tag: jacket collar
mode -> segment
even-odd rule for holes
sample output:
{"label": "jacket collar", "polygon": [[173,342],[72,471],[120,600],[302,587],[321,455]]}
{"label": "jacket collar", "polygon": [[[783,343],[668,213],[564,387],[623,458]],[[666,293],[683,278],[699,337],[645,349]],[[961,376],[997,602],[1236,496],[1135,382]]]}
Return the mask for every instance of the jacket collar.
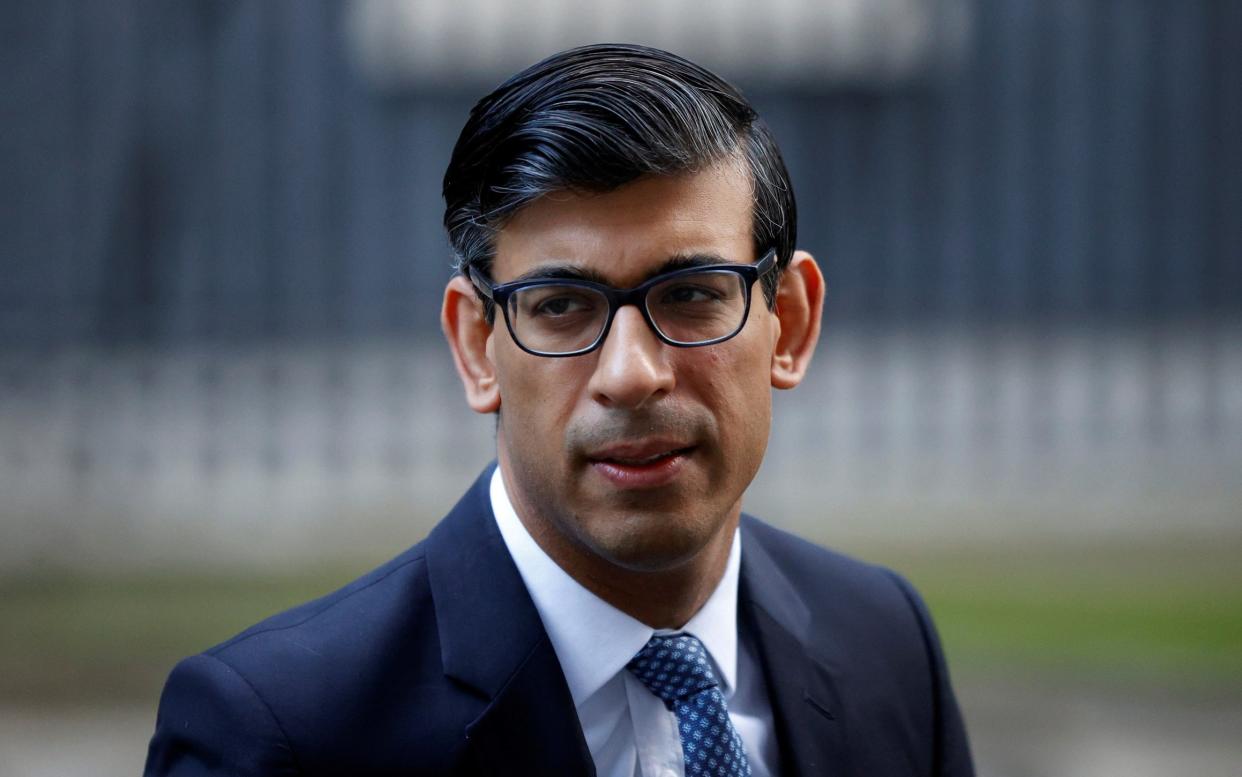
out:
{"label": "jacket collar", "polygon": [[755,637],[771,702],[781,758],[780,774],[803,775],[834,775],[850,773],[839,698],[832,679],[834,665],[840,665],[832,654],[834,645],[831,635],[812,638],[812,616],[800,593],[769,554],[761,535],[771,531],[751,517],[743,514],[741,525],[745,538],[739,594],[739,627],[750,629]]}
{"label": "jacket collar", "polygon": [[444,674],[472,690],[486,703],[483,711],[465,730],[469,746],[483,771],[490,774],[531,774],[594,775],[594,768],[561,667],[535,608],[498,531],[487,491],[493,467],[489,467],[427,539],[425,555],[440,641]]}

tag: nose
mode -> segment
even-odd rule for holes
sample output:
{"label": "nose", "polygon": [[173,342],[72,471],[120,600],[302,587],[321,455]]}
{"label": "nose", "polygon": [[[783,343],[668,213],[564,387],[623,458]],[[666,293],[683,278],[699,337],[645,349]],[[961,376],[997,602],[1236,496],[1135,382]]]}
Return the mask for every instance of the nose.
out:
{"label": "nose", "polygon": [[637,410],[649,401],[671,391],[675,384],[673,370],[667,359],[667,349],[648,325],[641,312],[633,305],[623,305],[616,312],[608,334],[598,351],[597,363],[589,384],[589,389],[593,398],[606,406]]}

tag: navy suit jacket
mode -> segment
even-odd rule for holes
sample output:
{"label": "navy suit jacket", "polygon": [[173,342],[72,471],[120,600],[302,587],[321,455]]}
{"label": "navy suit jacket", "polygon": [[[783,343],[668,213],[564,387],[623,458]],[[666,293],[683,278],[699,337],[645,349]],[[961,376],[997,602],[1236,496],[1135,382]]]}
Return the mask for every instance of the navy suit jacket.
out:
{"label": "navy suit jacket", "polygon": [[[203,775],[593,775],[594,769],[558,659],[495,523],[489,500],[490,467],[425,541],[335,593],[270,618],[213,649],[179,662],[166,681],[145,774],[184,777]],[[743,549],[739,593],[739,629],[749,629],[760,655],[773,712],[783,775],[829,775],[863,777],[959,777],[973,774],[966,736],[929,614],[910,585],[892,572],[837,555],[743,515]]]}

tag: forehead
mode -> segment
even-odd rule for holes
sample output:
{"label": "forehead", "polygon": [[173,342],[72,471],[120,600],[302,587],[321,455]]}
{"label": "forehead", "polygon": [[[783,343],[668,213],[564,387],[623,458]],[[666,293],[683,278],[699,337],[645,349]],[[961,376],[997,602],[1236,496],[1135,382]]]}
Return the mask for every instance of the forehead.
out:
{"label": "forehead", "polygon": [[559,192],[546,195],[522,209],[501,229],[497,237],[492,277],[500,283],[544,266],[589,268],[619,284],[630,284],[640,280],[672,256],[698,254],[719,256],[723,262],[754,262],[751,234],[752,198],[749,175],[742,164],[731,159],[700,171],[669,176],[651,176],[606,193]]}

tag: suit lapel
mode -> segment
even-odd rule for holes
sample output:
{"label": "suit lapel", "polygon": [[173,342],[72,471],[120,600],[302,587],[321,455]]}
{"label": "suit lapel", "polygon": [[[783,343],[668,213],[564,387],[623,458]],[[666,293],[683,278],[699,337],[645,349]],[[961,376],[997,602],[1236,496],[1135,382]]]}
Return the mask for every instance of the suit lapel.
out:
{"label": "suit lapel", "polygon": [[550,641],[545,638],[537,645],[508,683],[483,713],[467,730],[467,736],[480,765],[487,774],[511,774],[516,775],[547,774],[594,777],[595,769],[562,673]]}
{"label": "suit lapel", "polygon": [[743,546],[741,580],[739,586],[740,625],[754,635],[772,705],[781,760],[781,775],[845,775],[850,771],[839,701],[832,678],[829,660],[812,648],[810,614],[798,591],[785,576],[749,525],[754,519],[743,515]]}
{"label": "suit lapel", "polygon": [[[482,710],[465,731],[469,749],[481,772],[499,775],[545,774],[594,775],[594,768],[564,676],[532,601],[494,523],[488,490],[492,469],[488,469],[426,541],[426,556],[445,674],[481,698]],[[750,516],[743,516],[744,545],[739,593],[740,626],[753,633],[771,700],[781,758],[781,775],[841,775],[850,773],[843,724],[826,645],[818,651],[812,649],[810,614],[795,587],[786,578],[754,530]]]}
{"label": "suit lapel", "polygon": [[442,523],[429,536],[426,545],[428,578],[434,600],[444,673],[480,696],[486,706],[465,731],[469,749],[486,774],[541,774],[594,775],[594,769],[563,672],[533,604],[495,524],[488,489],[493,468],[488,468]]}

